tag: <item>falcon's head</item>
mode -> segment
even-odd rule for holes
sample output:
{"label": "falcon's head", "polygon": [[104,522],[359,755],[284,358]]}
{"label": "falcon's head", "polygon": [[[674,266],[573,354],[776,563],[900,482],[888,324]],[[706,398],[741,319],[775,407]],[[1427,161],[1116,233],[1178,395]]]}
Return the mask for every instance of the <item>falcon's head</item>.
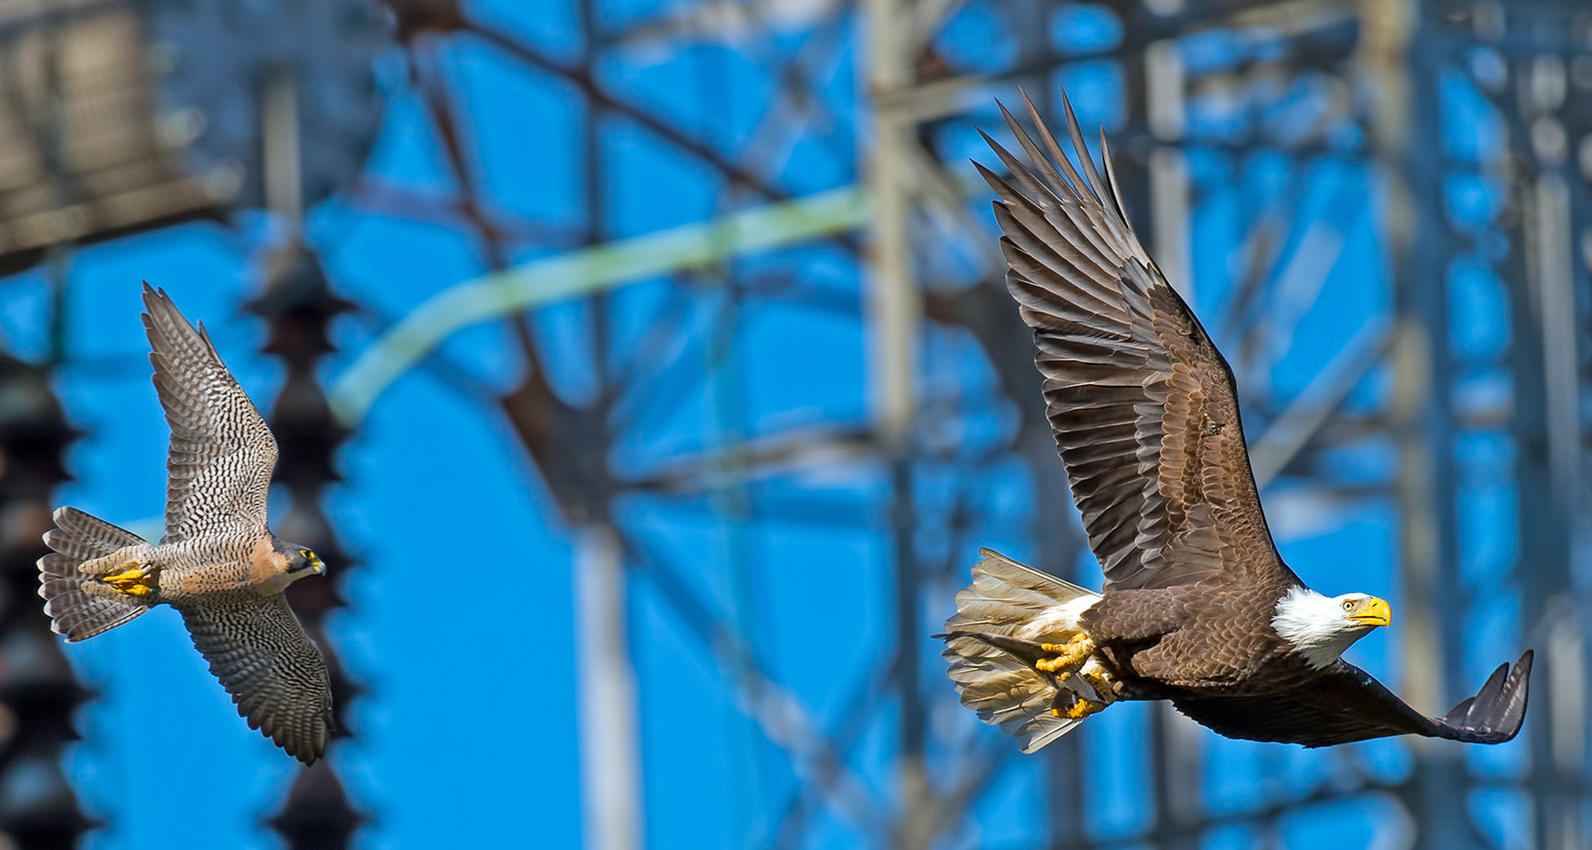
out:
{"label": "falcon's head", "polygon": [[1328,597],[1306,588],[1294,587],[1279,599],[1272,624],[1277,634],[1287,641],[1313,667],[1324,667],[1335,661],[1347,647],[1377,627],[1389,625],[1391,618],[1390,606],[1384,599],[1359,593]]}
{"label": "falcon's head", "polygon": [[312,549],[283,541],[278,541],[279,545],[278,551],[287,556],[285,572],[296,579],[309,575],[323,575],[325,571],[325,564]]}

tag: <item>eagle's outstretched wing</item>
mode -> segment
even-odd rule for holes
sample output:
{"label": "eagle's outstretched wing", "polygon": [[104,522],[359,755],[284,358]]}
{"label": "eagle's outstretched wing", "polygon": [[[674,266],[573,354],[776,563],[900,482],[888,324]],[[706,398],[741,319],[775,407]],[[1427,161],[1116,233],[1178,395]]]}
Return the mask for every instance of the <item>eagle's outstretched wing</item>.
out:
{"label": "eagle's outstretched wing", "polygon": [[1408,705],[1364,671],[1341,660],[1320,677],[1285,694],[1244,697],[1186,696],[1172,699],[1176,708],[1192,719],[1225,736],[1252,740],[1301,744],[1307,747],[1326,746],[1394,735],[1415,734],[1473,743],[1501,743],[1514,738],[1523,724],[1533,652],[1528,649],[1511,669],[1508,663],[1500,665],[1475,696],[1464,699],[1441,718],[1427,716]]}
{"label": "eagle's outstretched wing", "polygon": [[1186,304],[1169,285],[1143,247],[1123,212],[1109,153],[1102,135],[1105,180],[1095,168],[1064,93],[1063,102],[1072,148],[1082,168],[1081,176],[1024,96],[1049,158],[1003,106],[1002,113],[1028,158],[1026,165],[986,135],[985,139],[1013,175],[1009,180],[978,167],[1000,198],[994,206],[1010,271],[1006,282],[1034,336],[1048,415],[1092,549],[1104,568],[1107,589],[1162,587],[1195,582],[1220,572],[1241,571],[1256,580],[1296,579],[1276,554],[1261,508],[1245,445],[1231,370]]}
{"label": "eagle's outstretched wing", "polygon": [[267,497],[278,448],[263,418],[220,358],[202,325],[195,330],[163,290],[154,290],[146,283],[142,294],[146,309],[143,319],[151,346],[152,378],[171,430],[169,451],[165,542],[189,538],[204,532],[245,530],[263,535],[267,527]]}

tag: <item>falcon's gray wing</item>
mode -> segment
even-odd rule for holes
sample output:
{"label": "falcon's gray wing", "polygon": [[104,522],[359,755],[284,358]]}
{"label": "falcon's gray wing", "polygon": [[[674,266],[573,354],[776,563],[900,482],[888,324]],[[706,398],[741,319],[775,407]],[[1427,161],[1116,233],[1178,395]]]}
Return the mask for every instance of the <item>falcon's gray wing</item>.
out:
{"label": "falcon's gray wing", "polygon": [[265,597],[246,591],[205,596],[201,602],[178,605],[195,645],[208,661],[211,671],[227,689],[251,728],[258,729],[285,751],[308,766],[323,755],[329,739],[332,701],[327,671],[319,650],[303,631],[283,595]]}
{"label": "falcon's gray wing", "polygon": [[170,542],[214,531],[246,531],[262,536],[266,534],[267,494],[277,454],[276,442],[256,408],[223,363],[202,324],[195,330],[162,290],[154,290],[145,283],[143,297],[146,309],[143,319],[152,349],[153,380],[171,430],[169,451],[165,542]]}

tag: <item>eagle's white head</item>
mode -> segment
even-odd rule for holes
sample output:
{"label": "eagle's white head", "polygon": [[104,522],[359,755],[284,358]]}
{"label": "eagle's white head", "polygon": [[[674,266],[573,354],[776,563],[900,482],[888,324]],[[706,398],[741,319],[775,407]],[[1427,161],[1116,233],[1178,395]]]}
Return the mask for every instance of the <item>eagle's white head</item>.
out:
{"label": "eagle's white head", "polygon": [[1377,627],[1388,625],[1391,619],[1391,608],[1385,600],[1365,594],[1354,593],[1328,597],[1304,587],[1293,587],[1279,600],[1272,624],[1277,634],[1289,642],[1313,668],[1321,668],[1333,663],[1350,645]]}

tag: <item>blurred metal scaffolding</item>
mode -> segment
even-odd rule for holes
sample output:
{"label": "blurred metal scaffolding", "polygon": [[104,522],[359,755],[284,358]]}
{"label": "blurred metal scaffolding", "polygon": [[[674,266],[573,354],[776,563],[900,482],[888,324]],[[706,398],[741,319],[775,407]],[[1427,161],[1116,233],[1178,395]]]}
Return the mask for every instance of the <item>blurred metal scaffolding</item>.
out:
{"label": "blurred metal scaffolding", "polygon": [[[253,306],[271,321],[270,350],[287,360],[289,378],[271,418],[285,455],[278,475],[296,497],[288,522],[296,539],[314,541],[334,564],[342,558],[318,506],[321,487],[335,478],[330,458],[342,436],[314,380],[315,359],[328,351],[324,324],[345,306],[329,293],[313,257],[298,243],[298,212],[354,178],[381,117],[374,96],[373,56],[389,42],[378,6],[365,0],[307,4],[193,4],[166,0],[55,0],[0,4],[0,55],[6,70],[0,108],[0,272],[10,273],[44,262],[51,290],[49,362],[33,366],[4,355],[5,410],[0,435],[8,580],[0,627],[0,699],[5,700],[0,747],[0,846],[69,847],[93,823],[82,814],[59,766],[62,747],[72,739],[73,708],[90,696],[77,683],[35,598],[38,539],[48,524],[51,489],[67,477],[60,455],[75,436],[49,389],[48,369],[74,361],[73,341],[65,336],[70,251],[75,247],[200,218],[223,220],[239,208],[271,205],[283,219],[289,245],[276,258],[267,292]],[[341,846],[359,824],[328,761],[300,775],[271,823],[296,847]],[[297,606],[315,632],[326,610],[340,603],[332,581],[298,588]],[[330,656],[341,722],[357,690]],[[298,27],[279,26],[291,14]]]}
{"label": "blurred metal scaffolding", "polygon": [[[812,189],[790,185],[781,166],[796,140],[820,144],[836,113],[821,89],[852,32],[866,119],[852,163],[868,204],[865,227],[821,238],[864,274],[866,297],[850,299],[790,275],[740,275],[733,233],[716,253],[630,275],[571,262],[556,298],[582,291],[596,390],[577,399],[556,390],[525,310],[538,306],[534,291],[419,311],[392,340],[407,357],[430,352],[436,329],[504,314],[528,368],[500,405],[572,527],[585,529],[580,568],[607,596],[582,627],[585,702],[601,701],[604,721],[640,734],[634,701],[633,623],[613,613],[617,580],[647,583],[723,674],[760,739],[782,755],[758,761],[761,820],[731,812],[748,846],[802,846],[827,816],[860,842],[915,848],[976,839],[969,822],[986,791],[1016,768],[1015,748],[992,732],[939,740],[927,730],[968,727],[928,640],[984,531],[1011,518],[982,515],[972,495],[991,466],[1015,458],[1032,480],[1031,550],[1046,569],[1070,574],[1081,547],[1032,376],[1031,345],[998,281],[1003,268],[985,217],[987,194],[970,186],[960,158],[980,154],[972,127],[998,128],[991,101],[1023,83],[1049,115],[1057,83],[1084,69],[1110,85],[1074,96],[1112,135],[1130,211],[1166,269],[1190,293],[1239,372],[1255,465],[1275,514],[1308,513],[1317,524],[1367,504],[1391,516],[1403,614],[1394,684],[1421,708],[1442,709],[1525,642],[1543,650],[1524,768],[1482,769],[1457,748],[1403,741],[1412,766],[1392,773],[1369,768],[1354,747],[1317,754],[1332,778],[1303,789],[1266,785],[1237,807],[1216,808],[1202,787],[1214,738],[1166,711],[1147,712],[1152,813],[1123,835],[1091,826],[1083,790],[1090,726],[1044,752],[1045,778],[1029,788],[1053,846],[1194,845],[1217,829],[1277,847],[1291,817],[1341,801],[1376,802],[1387,831],[1427,848],[1500,845],[1498,818],[1470,792],[1524,791],[1536,848],[1578,847],[1586,842],[1585,648],[1589,434],[1592,222],[1592,14],[1573,2],[1184,2],[1176,0],[1061,6],[1036,1],[796,3],[702,0],[616,26],[578,3],[578,53],[558,57],[448,2],[394,2],[415,82],[451,161],[459,196],[407,204],[411,214],[475,227],[491,267],[505,270],[511,245],[578,247],[607,238],[614,192],[598,140],[604,128],[624,124],[709,174],[727,209],[786,201]],[[884,520],[894,563],[892,645],[827,723],[773,672],[756,632],[684,577],[689,568],[627,526],[616,507],[636,493],[702,506],[733,524],[764,515],[867,529]],[[580,99],[579,165],[586,224],[569,233],[506,222],[478,190],[478,133],[450,90],[438,56],[453,42],[480,45],[564,84]],[[734,419],[733,382],[781,379],[726,371],[723,357],[684,358],[691,340],[730,338],[747,308],[769,305],[852,317],[867,340],[873,410],[869,422],[812,420],[755,435]],[[599,71],[608,53],[686,50],[708,44],[757,57],[779,83],[759,123],[729,144],[607,85]],[[1271,367],[1286,354],[1355,227],[1370,219],[1385,282],[1355,328],[1343,328],[1309,382],[1277,381]],[[614,460],[641,407],[699,392],[721,401],[703,447],[643,473]],[[584,747],[591,846],[634,847],[645,829],[635,798],[639,746]],[[757,482],[839,467],[880,471],[893,493],[884,517],[857,513],[818,492],[793,502],[767,499]],[[1470,493],[1505,492],[1519,527],[1508,563],[1463,570],[1485,558],[1464,535]],[[675,290],[644,335],[616,346],[609,289],[667,274]],[[994,397],[941,392],[958,384],[934,350],[961,334],[977,342],[995,375]],[[1510,321],[1506,342],[1488,349],[1454,335],[1455,312],[1479,298]],[[1191,233],[1212,196],[1235,209],[1237,250],[1213,260]],[[965,413],[1016,409],[1011,432],[993,449],[944,425]],[[882,729],[893,740],[889,778],[859,776],[857,747]],[[1301,233],[1291,219],[1326,169],[1340,173],[1318,219]],[[941,35],[971,18],[997,49],[972,61]],[[1396,451],[1397,474],[1367,479],[1346,456]],[[1447,143],[1461,117],[1498,136],[1492,146]],[[1476,439],[1502,445],[1509,463],[1479,463],[1458,448]],[[360,410],[380,387],[346,386],[340,399]],[[1070,22],[1082,12],[1105,37],[1077,38]],[[1243,186],[1268,168],[1284,175],[1265,192]],[[1483,214],[1454,198],[1466,190],[1493,198]],[[367,184],[371,205],[396,196]],[[929,480],[950,497],[924,497]]]}
{"label": "blurred metal scaffolding", "polygon": [[[1423,848],[1502,845],[1495,814],[1476,794],[1515,795],[1540,850],[1588,844],[1586,644],[1592,545],[1592,13],[1579,2],[1410,0],[1047,2],[696,0],[614,24],[593,0],[576,1],[574,49],[550,51],[452,0],[389,0],[407,73],[457,191],[432,198],[362,176],[346,198],[351,209],[452,224],[474,233],[489,276],[430,302],[394,328],[389,355],[325,397],[314,386],[328,321],[346,307],[298,241],[296,211],[352,177],[364,144],[296,146],[320,157],[286,196],[242,175],[271,169],[268,150],[228,158],[194,142],[206,112],[175,110],[109,149],[152,153],[139,170],[177,187],[197,168],[200,191],[154,207],[137,225],[263,202],[294,222],[257,302],[289,376],[274,411],[296,533],[334,558],[338,543],[317,507],[345,429],[394,373],[416,359],[505,418],[579,541],[580,699],[594,736],[580,749],[591,847],[635,848],[648,836],[641,765],[645,679],[630,653],[646,637],[624,607],[640,584],[727,684],[744,722],[746,806],[725,812],[743,846],[805,847],[826,827],[853,843],[907,848],[985,843],[973,824],[992,787],[1017,782],[1044,842],[1057,847],[1196,846],[1219,829],[1255,846],[1282,846],[1290,818],[1344,801],[1375,801],[1387,831]],[[1079,782],[1102,744],[1092,723],[1030,760],[959,707],[930,640],[985,533],[1023,539],[1038,565],[1095,586],[1040,403],[1030,341],[1004,291],[986,191],[969,183],[965,157],[985,155],[973,128],[1000,128],[992,101],[1022,84],[1052,120],[1058,81],[1073,81],[1085,121],[1109,126],[1129,212],[1169,275],[1189,294],[1238,371],[1253,457],[1272,515],[1308,513],[1318,524],[1368,504],[1391,516],[1402,601],[1396,688],[1424,710],[1444,708],[1524,643],[1541,649],[1525,759],[1516,769],[1480,766],[1456,747],[1405,741],[1408,769],[1375,770],[1352,747],[1316,754],[1329,778],[1301,787],[1269,783],[1222,807],[1204,789],[1219,740],[1166,711],[1144,712],[1150,809],[1132,827],[1105,832],[1088,817],[1098,802]],[[882,532],[892,564],[886,649],[827,713],[782,677],[745,607],[768,606],[738,527],[773,515],[814,528]],[[556,81],[579,105],[573,148],[584,219],[578,227],[522,220],[496,207],[482,189],[485,137],[450,70],[448,50],[463,43]],[[772,429],[746,423],[738,395],[746,384],[783,380],[734,350],[747,314],[767,307],[841,317],[866,341],[872,411],[855,419],[794,418]],[[723,135],[625,93],[602,70],[611,57],[708,46],[753,57],[777,83],[763,116],[743,132]],[[602,137],[620,126],[694,165],[719,195],[720,224],[609,246],[618,193]],[[1383,286],[1329,352],[1293,353],[1293,337],[1357,225],[1371,219]],[[730,605],[691,581],[692,563],[647,541],[622,510],[638,496],[707,512],[727,528],[713,555],[731,565]],[[295,847],[346,842],[361,821],[326,765],[300,775],[275,826]],[[505,322],[526,369],[516,387],[493,390],[432,349],[451,329],[491,318]],[[560,390],[531,312],[553,298],[580,298],[593,387]],[[624,463],[615,447],[690,396],[710,399],[701,443],[646,469]],[[67,221],[18,251],[97,237],[70,208],[124,212],[86,180],[60,178],[46,212],[18,205],[18,220]],[[760,483],[828,474],[878,478],[891,494],[878,512],[823,490],[773,497]],[[1477,552],[1464,531],[1478,490],[1503,495],[1517,537],[1505,556]],[[806,237],[862,282],[858,293],[804,279],[801,262],[749,263]],[[667,278],[671,289],[646,329],[620,329],[612,290],[643,278]],[[998,515],[978,494],[996,468],[1022,467],[1032,516]],[[784,167],[798,142],[830,154],[838,181],[801,184]],[[830,92],[850,56],[864,121],[853,142]],[[178,39],[232,25],[189,3],[155,28]],[[1456,316],[1479,310],[1508,318],[1504,340],[1486,345],[1456,334]],[[991,385],[971,391],[944,350],[966,339],[983,354]],[[219,139],[267,137],[273,78],[249,70],[266,89],[259,110]],[[43,494],[62,474],[50,467],[9,499],[36,525]],[[310,627],[341,599],[324,583],[303,583]],[[1278,381],[1273,366],[1286,355],[1312,358],[1312,381]],[[1457,115],[1495,135],[1495,144],[1449,145]],[[1368,477],[1353,456],[1396,451],[1397,475]],[[8,613],[0,638],[45,628],[39,616]],[[579,252],[516,271],[524,248]],[[977,416],[1003,421],[998,440],[957,425]],[[68,678],[54,683],[55,713],[81,697]],[[36,753],[0,749],[0,780]],[[1196,223],[1218,219],[1237,234],[1196,240]],[[880,777],[863,751],[883,738],[889,766]],[[1292,221],[1309,196],[1322,212],[1303,233]],[[357,690],[332,661],[341,711]],[[86,824],[64,806],[62,847]],[[356,102],[365,78],[323,88]],[[69,729],[34,738],[52,759]],[[1501,463],[1458,450],[1480,440]],[[13,229],[0,202],[0,256]],[[0,138],[22,125],[0,107]],[[57,105],[70,133],[75,99]],[[369,130],[355,114],[344,140]],[[107,217],[105,236],[134,225]],[[970,27],[986,50],[969,56]]]}

